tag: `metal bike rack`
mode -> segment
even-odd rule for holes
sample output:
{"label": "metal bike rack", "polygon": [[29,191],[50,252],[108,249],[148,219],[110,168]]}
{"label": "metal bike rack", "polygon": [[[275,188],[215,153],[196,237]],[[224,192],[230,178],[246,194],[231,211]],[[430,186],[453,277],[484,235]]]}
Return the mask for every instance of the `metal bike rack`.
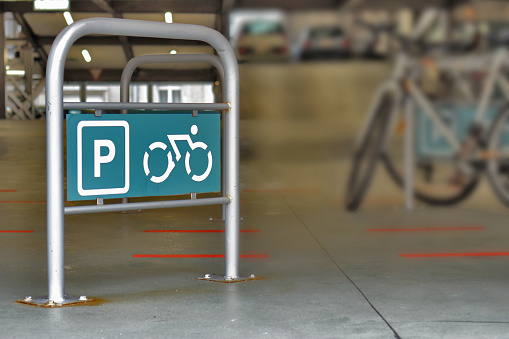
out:
{"label": "metal bike rack", "polygon": [[[141,64],[174,63],[208,63],[212,65],[216,68],[221,79],[222,89],[223,94],[225,90],[224,83],[224,67],[220,60],[217,56],[209,54],[148,54],[132,58],[126,65],[121,75],[120,88],[120,102],[129,102],[129,86],[134,72]],[[225,205],[222,205],[221,216],[221,220],[225,220]],[[221,190],[222,195],[224,195],[225,189],[225,181],[222,179]],[[223,179],[225,176],[225,167],[223,162],[222,171],[223,169]],[[123,198],[121,202],[128,203],[128,198]],[[123,110],[122,113],[127,115],[127,110]],[[223,152],[225,151],[224,146],[225,144],[223,139]],[[223,115],[223,122],[224,120],[224,113]]]}
{"label": "metal bike rack", "polygon": [[[239,277],[239,187],[239,79],[238,66],[234,51],[226,38],[215,30],[201,26],[185,24],[168,24],[164,23],[112,18],[93,18],[75,22],[67,27],[57,36],[48,57],[46,89],[47,97],[47,217],[48,269],[48,298],[28,298],[21,300],[25,303],[43,306],[57,306],[90,301],[87,297],[73,297],[64,294],[64,215],[190,206],[213,205],[225,205],[225,281],[246,280]],[[225,110],[224,131],[225,151],[222,155],[225,159],[225,191],[222,197],[199,199],[148,202],[64,207],[64,148],[63,127],[64,109],[94,109],[99,110],[156,109],[173,111],[178,110]],[[119,103],[63,103],[63,80],[65,60],[69,49],[76,40],[88,34],[96,34],[195,40],[206,42],[215,48],[224,67],[224,103],[214,104]]]}

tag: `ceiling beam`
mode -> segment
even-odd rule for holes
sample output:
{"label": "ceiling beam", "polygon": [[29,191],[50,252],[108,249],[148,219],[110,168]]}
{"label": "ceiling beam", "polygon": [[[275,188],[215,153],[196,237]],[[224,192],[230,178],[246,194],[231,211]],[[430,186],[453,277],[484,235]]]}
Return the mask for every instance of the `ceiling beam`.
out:
{"label": "ceiling beam", "polygon": [[[216,14],[224,12],[223,8],[228,7],[231,0],[111,0],[107,2],[104,0],[71,0],[71,11],[76,13],[111,12],[105,9],[109,6],[118,13],[162,13],[168,11],[176,13],[203,13]],[[391,9],[404,7],[418,9],[430,6],[447,6],[451,3],[455,4],[468,3],[469,0],[366,0],[359,1],[355,0],[295,0],[291,1],[285,0],[236,0],[233,6],[235,8],[277,8],[285,10],[306,10],[335,9],[338,5],[351,7],[350,3],[355,3],[354,8],[359,7],[358,2],[363,4],[359,8]],[[4,12],[12,12],[21,13],[34,12],[33,4],[33,0],[5,1],[0,1],[0,10]]]}
{"label": "ceiling beam", "polygon": [[[95,5],[105,12],[110,13],[116,18],[122,18],[121,14],[116,12],[112,6],[111,1],[105,0],[91,0]],[[118,36],[117,38],[123,50],[126,60],[127,61],[131,60],[134,56],[133,50],[126,36]]]}
{"label": "ceiling beam", "polygon": [[[109,2],[109,6],[113,8],[118,13],[163,13],[167,11],[171,11],[175,13],[218,13],[220,10],[220,0],[138,0],[114,0]],[[35,12],[33,6],[33,0],[22,0],[18,1],[0,1],[0,9],[5,12],[22,13]],[[85,13],[104,12],[104,6],[98,3],[94,3],[96,0],[71,0],[71,11],[78,13]]]}
{"label": "ceiling beam", "polygon": [[172,1],[165,0],[135,1],[129,0],[113,0],[112,2],[117,12],[126,13],[141,13],[145,12],[156,13],[163,13],[167,11],[170,11],[174,13],[217,13],[220,9],[220,0],[170,0]]}
{"label": "ceiling beam", "polygon": [[432,7],[451,8],[466,3],[470,2],[470,0],[427,0],[425,1],[417,0],[353,0],[345,1],[344,8],[356,10],[364,10],[368,9],[373,10],[394,10],[402,8],[410,8],[414,10],[420,10]]}
{"label": "ceiling beam", "polygon": [[103,12],[114,13],[115,11],[111,6],[110,2],[105,0],[91,0],[96,6],[100,8]]}
{"label": "ceiling beam", "polygon": [[24,34],[26,38],[31,45],[39,55],[39,61],[41,65],[43,70],[45,70],[48,57],[47,53],[38,41],[36,36],[27,21],[22,14],[18,13],[13,13],[14,18],[18,23],[21,27]]}
{"label": "ceiling beam", "polygon": [[340,8],[348,2],[348,0],[335,0],[334,3],[334,7],[336,8]]}
{"label": "ceiling beam", "polygon": [[[174,70],[166,69],[143,69],[139,68],[137,74],[133,75],[132,81],[139,82],[175,82],[191,82],[200,81],[213,82],[217,80],[216,70],[212,68],[206,69]],[[80,81],[94,81],[89,69],[69,69],[64,72],[64,81],[69,81],[73,82]],[[98,81],[103,82],[119,82],[122,74],[122,69],[104,69],[101,74]]]}
{"label": "ceiling beam", "polygon": [[[337,8],[337,0],[315,0],[311,1],[307,0],[295,0],[291,1],[283,0],[238,0],[237,4],[237,8],[250,8],[257,9],[270,8],[274,8],[291,11],[314,10],[333,9]],[[406,0],[407,2],[410,0]]]}

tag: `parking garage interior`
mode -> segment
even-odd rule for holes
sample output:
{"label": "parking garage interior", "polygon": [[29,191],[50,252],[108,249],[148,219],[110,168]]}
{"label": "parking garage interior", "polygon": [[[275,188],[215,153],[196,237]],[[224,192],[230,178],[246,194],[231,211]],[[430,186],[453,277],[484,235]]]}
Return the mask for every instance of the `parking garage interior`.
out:
{"label": "parking garage interior", "polygon": [[[509,292],[507,225],[508,205],[497,196],[486,167],[480,168],[478,183],[465,200],[440,206],[406,195],[406,185],[396,182],[377,155],[372,176],[357,209],[347,208],[354,161],[362,130],[380,87],[393,77],[398,58],[404,51],[424,65],[416,83],[434,107],[444,107],[450,83],[433,65],[454,58],[452,65],[462,65],[470,55],[489,58],[504,49],[509,5],[497,0],[428,0],[320,0],[312,1],[217,0],[209,1],[71,0],[66,8],[36,10],[33,1],[0,1],[3,22],[0,95],[0,337],[143,338],[222,338],[228,336],[243,338],[507,338],[509,331]],[[230,42],[239,66],[239,200],[240,282],[207,278],[225,276],[226,227],[221,206],[214,205],[70,215],[65,215],[65,295],[86,299],[86,303],[31,305],[30,299],[48,300],[48,239],[47,124],[50,119],[46,102],[46,67],[53,42],[61,31],[74,22],[97,17],[200,25],[218,31]],[[66,57],[62,93],[65,102],[122,102],[120,79],[128,60],[147,54],[219,54],[209,45],[200,41],[88,34],[75,42]],[[142,64],[133,73],[127,98],[136,103],[222,103],[224,89],[221,71],[207,63]],[[460,115],[475,110],[493,62],[488,62],[465,77],[472,94],[443,117],[465,124]],[[216,198],[223,191],[185,194],[129,197],[132,203]],[[444,141],[416,109],[415,125],[439,148]],[[73,200],[66,194],[65,207],[120,203],[121,198]],[[506,112],[503,81],[487,105],[495,112]],[[96,113],[88,109],[65,109],[65,120]],[[396,165],[402,165],[408,140],[398,140]],[[104,110],[102,117],[122,112]],[[66,171],[65,194],[70,190]],[[507,75],[502,65],[496,74]],[[71,147],[65,144],[66,158]]]}

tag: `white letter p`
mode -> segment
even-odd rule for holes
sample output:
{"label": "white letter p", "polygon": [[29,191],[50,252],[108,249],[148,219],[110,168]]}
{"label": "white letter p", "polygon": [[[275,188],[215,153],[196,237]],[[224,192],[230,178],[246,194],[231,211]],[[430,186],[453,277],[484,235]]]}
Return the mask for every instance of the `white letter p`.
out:
{"label": "white letter p", "polygon": [[[114,158],[116,153],[115,148],[113,141],[109,140],[94,140],[94,177],[101,177],[101,164],[107,163],[111,162]],[[101,156],[101,150],[102,146],[108,148],[108,152],[106,156]]]}

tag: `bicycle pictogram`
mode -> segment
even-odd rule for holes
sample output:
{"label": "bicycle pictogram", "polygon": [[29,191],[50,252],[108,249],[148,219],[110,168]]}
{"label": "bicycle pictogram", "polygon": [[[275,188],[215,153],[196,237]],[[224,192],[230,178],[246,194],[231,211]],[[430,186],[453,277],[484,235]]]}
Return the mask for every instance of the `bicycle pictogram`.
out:
{"label": "bicycle pictogram", "polygon": [[[179,141],[186,141],[192,151],[198,148],[200,148],[206,151],[208,147],[208,145],[201,141],[193,142],[190,134],[183,134],[179,135],[166,135],[169,141],[175,155],[175,162],[170,151],[167,152],[167,157],[168,165],[165,172],[161,176],[152,175],[149,180],[155,183],[162,183],[168,178],[173,170],[176,166],[176,162],[179,162],[182,156],[176,142]],[[206,179],[209,175],[211,171],[213,162],[211,150],[209,150],[207,154],[207,160],[208,162],[206,170],[200,175],[194,174],[191,178],[193,181],[200,182]],[[166,152],[168,146],[165,142],[157,141],[149,145],[150,152],[158,148]],[[143,165],[144,171],[147,177],[150,175],[149,160],[149,152],[144,152]],[[192,169],[191,171],[190,159],[191,155],[189,151],[187,151],[185,157],[185,166],[187,174],[191,175]],[[196,135],[198,132],[198,127],[194,125],[190,129],[191,135]]]}

